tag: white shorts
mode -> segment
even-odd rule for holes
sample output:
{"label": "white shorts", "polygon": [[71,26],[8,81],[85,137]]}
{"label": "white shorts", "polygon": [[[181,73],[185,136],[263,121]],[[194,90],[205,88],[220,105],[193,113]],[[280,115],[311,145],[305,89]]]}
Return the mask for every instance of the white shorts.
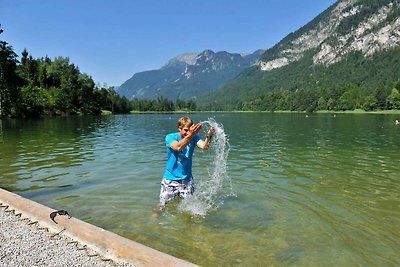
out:
{"label": "white shorts", "polygon": [[182,180],[171,180],[164,178],[163,178],[161,182],[160,199],[160,204],[163,206],[167,203],[172,200],[176,197],[178,196],[182,198],[184,198],[188,196],[189,195],[193,195],[194,191],[194,182],[193,177],[192,177]]}

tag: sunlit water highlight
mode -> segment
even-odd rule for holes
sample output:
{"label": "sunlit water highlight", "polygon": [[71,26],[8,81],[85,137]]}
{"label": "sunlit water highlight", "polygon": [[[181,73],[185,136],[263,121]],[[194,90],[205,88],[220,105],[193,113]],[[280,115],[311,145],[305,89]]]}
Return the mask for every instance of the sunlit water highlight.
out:
{"label": "sunlit water highlight", "polygon": [[213,156],[208,168],[208,176],[202,179],[197,183],[194,195],[186,198],[179,204],[178,209],[182,212],[188,212],[193,215],[205,216],[210,209],[216,209],[221,204],[224,197],[228,195],[233,195],[232,186],[231,181],[227,172],[227,164],[229,149],[229,145],[228,138],[224,130],[223,125],[216,122],[214,118],[210,118],[206,121],[202,121],[204,127],[205,124],[206,129],[214,128],[215,132],[212,140],[210,149],[214,155]]}

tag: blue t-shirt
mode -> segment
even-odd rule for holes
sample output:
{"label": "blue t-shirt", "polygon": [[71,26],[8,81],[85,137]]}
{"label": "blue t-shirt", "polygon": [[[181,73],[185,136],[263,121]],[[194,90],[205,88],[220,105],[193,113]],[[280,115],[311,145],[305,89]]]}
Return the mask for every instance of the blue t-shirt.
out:
{"label": "blue t-shirt", "polygon": [[178,131],[177,133],[172,133],[167,135],[165,139],[166,144],[167,158],[167,163],[165,171],[163,177],[170,180],[180,180],[188,178],[192,176],[192,155],[198,141],[201,139],[199,135],[196,134],[188,145],[181,151],[176,151],[171,148],[170,145],[173,141],[181,141],[182,139]]}

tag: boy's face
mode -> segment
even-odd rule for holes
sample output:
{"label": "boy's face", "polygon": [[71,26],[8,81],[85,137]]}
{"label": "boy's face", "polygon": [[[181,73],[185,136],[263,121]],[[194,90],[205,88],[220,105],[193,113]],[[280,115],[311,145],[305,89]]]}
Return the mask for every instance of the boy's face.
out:
{"label": "boy's face", "polygon": [[187,124],[189,125],[185,125],[178,128],[180,135],[182,138],[186,137],[190,129],[191,124]]}

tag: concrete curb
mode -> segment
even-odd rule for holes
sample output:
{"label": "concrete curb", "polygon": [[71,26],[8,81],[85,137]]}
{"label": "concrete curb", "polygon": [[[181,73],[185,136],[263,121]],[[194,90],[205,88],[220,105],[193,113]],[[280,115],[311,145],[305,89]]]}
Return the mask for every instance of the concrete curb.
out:
{"label": "concrete curb", "polygon": [[196,265],[161,252],[98,227],[87,223],[73,217],[69,219],[68,216],[56,216],[55,219],[58,224],[54,223],[49,216],[54,210],[48,207],[27,199],[15,194],[0,188],[0,202],[10,207],[8,209],[14,209],[16,214],[21,213],[21,218],[29,218],[32,222],[36,222],[43,227],[48,228],[49,232],[66,236],[86,246],[92,250],[98,253],[104,258],[110,259],[116,262],[123,263],[129,263],[135,266],[197,266]]}

